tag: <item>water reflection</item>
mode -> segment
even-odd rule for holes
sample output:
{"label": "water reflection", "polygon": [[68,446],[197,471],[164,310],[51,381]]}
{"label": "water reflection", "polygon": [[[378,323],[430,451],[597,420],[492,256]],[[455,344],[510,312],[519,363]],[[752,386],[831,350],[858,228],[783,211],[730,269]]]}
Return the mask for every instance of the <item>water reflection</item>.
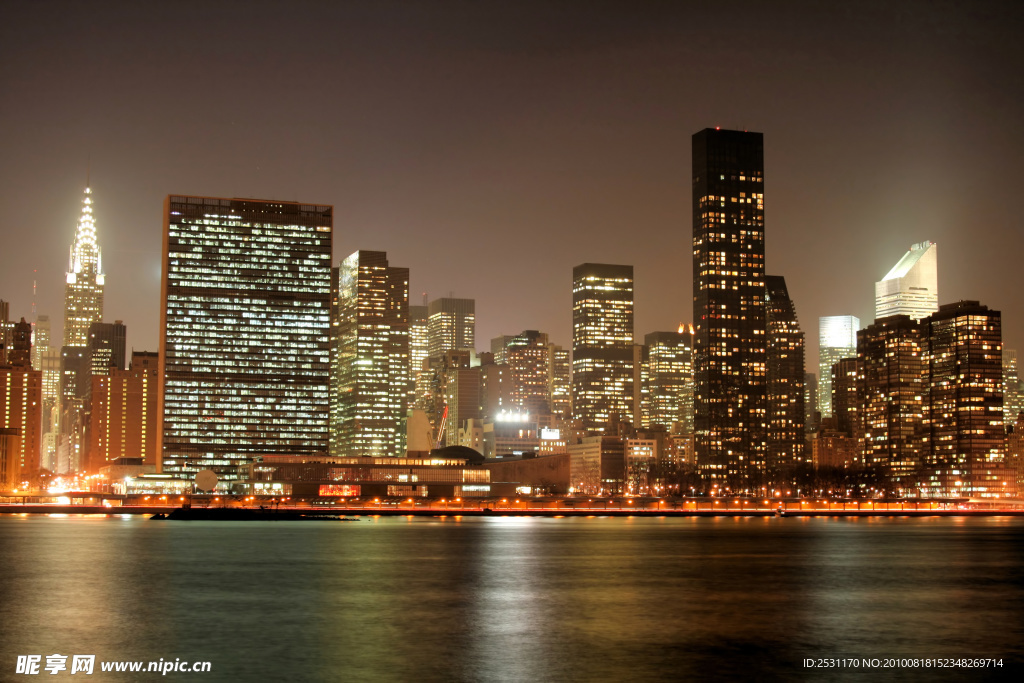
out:
{"label": "water reflection", "polygon": [[453,680],[476,681],[745,679],[799,676],[804,656],[1000,656],[1020,660],[1024,638],[1024,520],[1001,518],[964,519],[690,518],[374,518],[354,523],[154,523],[139,517],[28,517],[0,516],[0,640],[6,677],[17,654],[97,654],[99,659],[184,659],[213,661],[213,680]]}

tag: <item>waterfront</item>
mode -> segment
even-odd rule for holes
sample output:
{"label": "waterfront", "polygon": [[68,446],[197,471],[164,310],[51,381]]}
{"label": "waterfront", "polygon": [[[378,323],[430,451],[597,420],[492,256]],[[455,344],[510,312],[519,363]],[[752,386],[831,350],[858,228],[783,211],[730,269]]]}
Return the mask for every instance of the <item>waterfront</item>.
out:
{"label": "waterfront", "polygon": [[[824,657],[1002,657],[1005,668],[958,672],[872,671],[870,678],[990,680],[1018,673],[1024,649],[1024,521],[1019,518],[566,518],[368,518],[358,523],[224,522],[159,523],[137,516],[4,516],[0,517],[2,680],[10,679],[17,654],[96,654],[98,660],[208,659],[213,669],[202,680],[510,681],[740,679],[807,676],[802,659]],[[843,673],[815,671],[812,678],[820,681]]]}

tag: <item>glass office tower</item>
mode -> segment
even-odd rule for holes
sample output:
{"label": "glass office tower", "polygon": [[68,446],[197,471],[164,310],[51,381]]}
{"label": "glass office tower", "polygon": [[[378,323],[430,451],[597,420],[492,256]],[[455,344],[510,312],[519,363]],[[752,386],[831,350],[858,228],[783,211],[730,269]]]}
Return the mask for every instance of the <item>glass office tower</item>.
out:
{"label": "glass office tower", "polygon": [[278,201],[171,196],[165,202],[160,365],[160,407],[163,472],[190,479],[201,469],[213,469],[223,481],[238,477],[239,467],[261,454],[325,455],[328,450],[329,323],[333,207]]}
{"label": "glass office tower", "polygon": [[633,348],[634,313],[633,282],[633,266],[586,263],[573,268],[573,348],[572,367],[573,417],[581,421],[584,429],[593,433],[604,433],[613,418],[633,422],[634,367]]}

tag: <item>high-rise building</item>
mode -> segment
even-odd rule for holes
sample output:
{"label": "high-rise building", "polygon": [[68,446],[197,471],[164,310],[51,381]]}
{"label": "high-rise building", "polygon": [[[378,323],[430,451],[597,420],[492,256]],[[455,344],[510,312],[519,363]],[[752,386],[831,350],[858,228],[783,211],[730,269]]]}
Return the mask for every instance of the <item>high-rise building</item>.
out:
{"label": "high-rise building", "polygon": [[490,350],[494,357],[494,363],[501,364],[507,364],[506,352],[509,344],[515,337],[515,335],[501,335],[492,339],[490,343]]}
{"label": "high-rise building", "polygon": [[6,476],[15,478],[15,483],[33,480],[39,474],[42,425],[42,372],[31,367],[31,326],[23,319],[13,328],[12,343],[8,362],[0,364],[0,430],[15,430],[6,432]]}
{"label": "high-rise building", "polygon": [[694,294],[695,455],[698,467],[712,481],[730,480],[738,485],[746,478],[764,471],[767,439],[766,384],[767,345],[766,341],[765,284],[764,180],[763,137],[761,133],[706,129],[693,135],[692,163],[693,183],[693,256]]}
{"label": "high-rise building", "polygon": [[409,403],[410,407],[424,408],[429,389],[428,373],[429,367],[425,364],[429,357],[428,309],[427,305],[409,305],[409,350],[410,366],[409,375],[412,386]]}
{"label": "high-rise building", "polygon": [[147,465],[157,465],[159,437],[157,430],[157,416],[158,354],[149,352],[133,352],[129,369],[112,368],[107,375],[92,375],[87,454],[82,469],[91,473],[98,473],[99,469],[120,458],[137,458]]}
{"label": "high-rise building", "polygon": [[42,357],[47,349],[50,348],[51,328],[49,316],[45,315],[39,315],[33,325],[32,338],[32,364],[34,369],[41,369]]}
{"label": "high-rise building", "polygon": [[548,379],[549,393],[551,397],[551,413],[561,418],[569,418],[572,413],[572,389],[569,351],[556,344],[549,344],[548,349],[549,358],[548,362],[549,374]]}
{"label": "high-rise building", "polygon": [[646,366],[643,373],[645,386],[643,390],[643,417],[640,422],[643,427],[660,425],[671,431],[688,434],[693,432],[693,399],[692,362],[693,336],[691,328],[681,324],[677,332],[664,331],[648,333],[644,338],[646,350]]}
{"label": "high-rise building", "polygon": [[180,478],[192,478],[198,470],[213,469],[223,481],[239,477],[241,468],[260,454],[319,455],[328,453],[329,395],[329,332],[331,299],[332,207],[281,201],[170,196],[165,203],[158,418],[162,444],[162,471]]}
{"label": "high-rise building", "polygon": [[126,351],[126,326],[119,320],[112,323],[93,322],[89,327],[88,352],[91,368],[91,375],[107,375],[114,369],[121,370],[125,369]]}
{"label": "high-rise building", "polygon": [[70,249],[69,266],[66,276],[64,330],[63,346],[87,347],[90,324],[102,321],[103,309],[104,276],[102,271],[101,254],[97,242],[97,232],[93,213],[91,189],[87,187],[74,242]]}
{"label": "high-rise building", "polygon": [[633,329],[634,323],[633,266],[586,263],[573,268],[573,348],[572,361],[573,417],[582,422],[583,429],[593,433],[603,433],[614,418],[633,422],[634,383],[633,378]]}
{"label": "high-rise building", "polygon": [[856,357],[840,359],[832,368],[832,392],[833,418],[836,431],[852,438],[859,438],[858,430],[860,426],[859,414],[860,408],[858,393],[858,361]]}
{"label": "high-rise building", "polygon": [[534,330],[525,330],[508,341],[505,353],[505,362],[509,367],[512,379],[513,403],[521,411],[534,415],[547,415],[551,413],[551,396],[549,383],[550,369],[550,346],[548,334]]}
{"label": "high-rise building", "polygon": [[805,346],[804,334],[800,328],[796,310],[783,276],[765,276],[767,351],[767,406],[768,440],[767,460],[769,467],[777,468],[800,464],[808,461],[806,449],[804,392]]}
{"label": "high-rise building", "polygon": [[937,245],[931,241],[912,245],[910,249],[882,280],[875,284],[875,320],[896,315],[906,315],[915,320],[923,318],[938,310],[937,273]]}
{"label": "high-rise building", "polygon": [[1016,423],[1018,416],[1024,408],[1024,393],[1021,389],[1021,383],[1019,371],[1017,351],[1013,349],[1003,349],[1003,383],[1004,405],[1004,421],[1006,425],[1012,425]]}
{"label": "high-rise building", "polygon": [[406,452],[406,422],[410,387],[409,376],[409,269],[390,266],[385,252],[360,250],[347,257],[338,268],[336,320],[333,326],[335,353],[332,363],[331,451],[336,456],[404,457]]}
{"label": "high-rise building", "polygon": [[806,430],[808,434],[812,433],[818,429],[818,419],[820,415],[819,406],[818,381],[816,373],[805,373],[804,379],[805,415]]}
{"label": "high-rise building", "polygon": [[895,485],[907,488],[913,486],[912,480],[920,464],[921,439],[926,391],[924,356],[925,344],[918,324],[907,315],[899,315],[881,319],[858,333],[857,362],[860,448],[864,464],[881,472]]}
{"label": "high-rise building", "polygon": [[474,299],[440,298],[428,303],[428,338],[429,354],[431,358],[439,358],[445,351],[456,350],[475,350],[475,303]]}
{"label": "high-rise building", "polygon": [[923,494],[945,497],[1000,497],[1010,493],[1013,476],[1006,468],[1004,446],[1001,314],[975,301],[962,301],[941,306],[939,311],[921,321],[923,335],[927,339],[926,364],[925,449],[922,457],[925,473],[921,488]]}
{"label": "high-rise building", "polygon": [[59,431],[56,441],[55,472],[61,474],[76,474],[82,466],[86,440],[85,431],[88,421],[88,397],[91,384],[91,363],[87,346],[65,346],[61,348],[60,371],[60,399],[58,423]]}
{"label": "high-rise building", "polygon": [[0,299],[0,363],[7,363],[7,354],[10,348],[12,327],[9,321],[9,302]]}
{"label": "high-rise building", "polygon": [[819,327],[818,408],[823,418],[832,416],[832,368],[840,359],[857,357],[857,333],[860,327],[860,319],[855,316],[826,316],[819,318]]}

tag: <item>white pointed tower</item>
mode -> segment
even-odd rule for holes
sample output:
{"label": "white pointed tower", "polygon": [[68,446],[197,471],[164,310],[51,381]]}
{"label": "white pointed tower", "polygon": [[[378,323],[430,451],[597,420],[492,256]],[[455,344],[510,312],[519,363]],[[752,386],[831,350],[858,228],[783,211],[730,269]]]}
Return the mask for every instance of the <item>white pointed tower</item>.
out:
{"label": "white pointed tower", "polygon": [[87,346],[90,324],[102,321],[104,280],[93,212],[91,190],[88,186],[85,190],[81,216],[78,225],[74,242],[70,250],[69,267],[66,277],[64,331],[63,345],[68,346]]}

